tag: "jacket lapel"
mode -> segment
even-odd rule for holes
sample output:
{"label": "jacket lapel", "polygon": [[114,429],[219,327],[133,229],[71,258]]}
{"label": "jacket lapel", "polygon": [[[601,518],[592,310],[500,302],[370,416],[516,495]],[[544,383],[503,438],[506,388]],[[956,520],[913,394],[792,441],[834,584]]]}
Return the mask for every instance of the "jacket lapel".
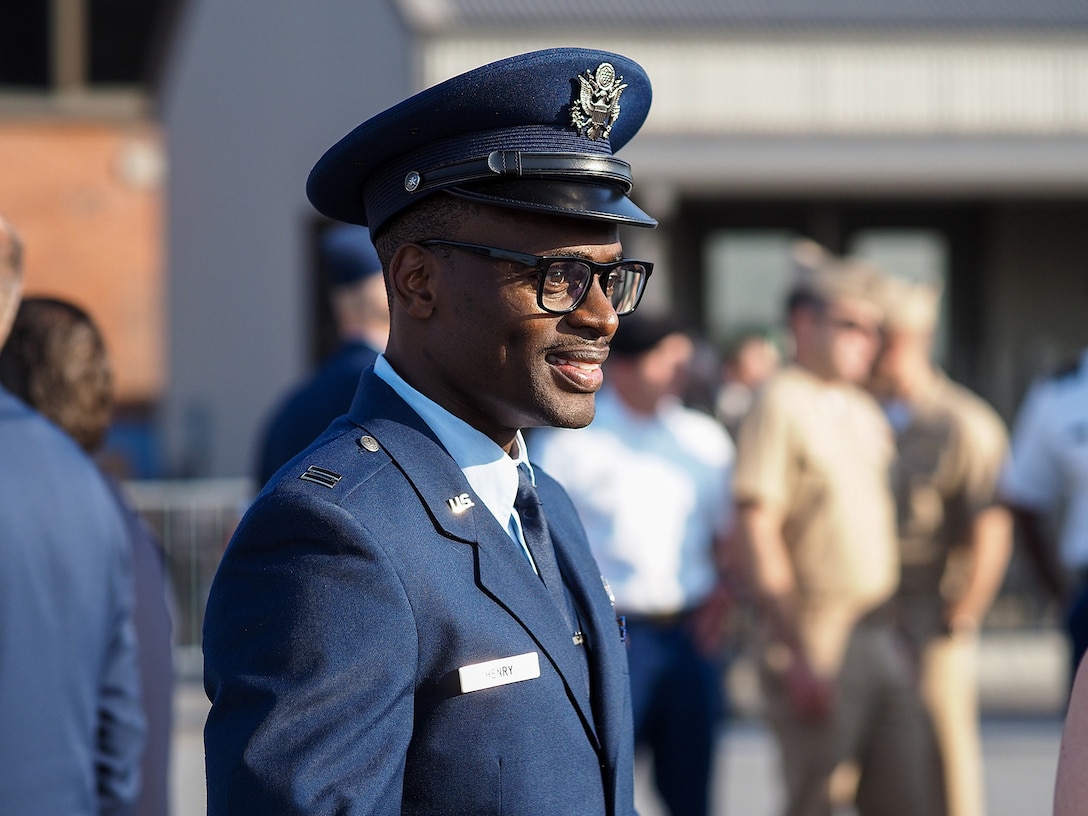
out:
{"label": "jacket lapel", "polygon": [[588,642],[594,701],[602,703],[594,709],[595,723],[604,751],[615,767],[620,747],[617,736],[626,731],[625,709],[623,705],[628,677],[623,667],[626,663],[625,646],[621,640],[614,607],[603,600],[607,595],[599,568],[592,555],[574,508],[567,496],[551,478],[539,479],[541,471],[538,467],[538,489],[545,507],[568,507],[570,512],[552,513],[549,518],[558,559],[569,589],[574,594]]}
{"label": "jacket lapel", "polygon": [[596,742],[596,732],[588,688],[584,681],[584,664],[577,650],[585,647],[575,645],[565,620],[549,593],[519,549],[503,531],[498,536],[481,538],[478,549],[479,579],[481,587],[521,623],[563,679],[569,695],[575,702],[587,730]]}

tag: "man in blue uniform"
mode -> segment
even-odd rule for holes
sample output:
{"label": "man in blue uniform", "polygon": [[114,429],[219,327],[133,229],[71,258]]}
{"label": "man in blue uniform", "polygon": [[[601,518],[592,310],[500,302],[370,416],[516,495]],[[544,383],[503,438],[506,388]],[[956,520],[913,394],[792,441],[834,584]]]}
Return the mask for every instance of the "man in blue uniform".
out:
{"label": "man in blue uniform", "polygon": [[[137,794],[143,733],[133,612],[133,591],[126,529],[116,503],[96,467],[68,436],[0,386],[0,611],[0,810],[7,816],[129,814]],[[8,336],[21,294],[21,244],[12,227],[0,217],[0,345]]]}
{"label": "man in blue uniform", "polygon": [[347,411],[358,386],[360,376],[374,361],[385,345],[388,333],[389,314],[381,264],[365,226],[341,224],[325,230],[321,238],[321,253],[323,272],[328,283],[330,305],[340,345],[312,376],[290,393],[271,416],[261,438],[257,471],[258,487],[264,485],[277,469],[306,447],[324,431],[333,420]]}
{"label": "man in blue uniform", "polygon": [[1070,684],[1088,648],[1088,350],[1084,351],[1076,365],[1063,369],[1054,376],[1034,382],[1025,397],[1012,431],[1010,458],[1001,477],[1000,489],[1016,520],[1027,555],[1051,596],[1062,604],[1070,651]]}
{"label": "man in blue uniform", "polygon": [[650,104],[650,83],[639,65],[617,54],[567,47],[521,55],[468,72],[422,92],[365,122],[328,150],[309,175],[308,194],[317,209],[333,219],[370,226],[392,302],[388,349],[363,377],[350,411],[266,485],[237,530],[213,583],[204,624],[205,683],[212,705],[205,731],[210,813],[375,814],[559,814],[631,816],[633,797],[630,695],[622,631],[575,511],[559,484],[530,465],[521,429],[549,425],[577,427],[590,423],[605,357],[621,316],[636,308],[653,265],[623,257],[618,225],[655,226],[630,198],[631,167],[613,155],[642,125]]}

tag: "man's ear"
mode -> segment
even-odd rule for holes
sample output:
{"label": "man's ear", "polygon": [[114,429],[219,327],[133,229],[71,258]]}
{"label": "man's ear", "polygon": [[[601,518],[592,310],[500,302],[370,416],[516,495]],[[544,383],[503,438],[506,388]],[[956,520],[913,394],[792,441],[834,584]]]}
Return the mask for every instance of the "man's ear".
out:
{"label": "man's ear", "polygon": [[434,312],[436,295],[435,287],[438,258],[417,244],[407,243],[399,247],[390,262],[389,278],[393,302],[409,316],[416,319],[427,319]]}

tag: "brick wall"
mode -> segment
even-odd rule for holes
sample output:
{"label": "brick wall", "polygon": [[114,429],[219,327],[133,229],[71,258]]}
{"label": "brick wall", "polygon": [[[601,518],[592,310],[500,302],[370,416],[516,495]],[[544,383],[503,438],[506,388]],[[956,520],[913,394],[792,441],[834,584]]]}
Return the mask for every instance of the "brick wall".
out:
{"label": "brick wall", "polygon": [[102,327],[114,365],[118,402],[154,403],[161,394],[165,380],[164,247],[163,205],[160,134],[154,125],[141,122],[67,122],[52,119],[39,121],[0,120],[0,212],[19,230],[25,242],[26,295],[58,295],[86,308]]}

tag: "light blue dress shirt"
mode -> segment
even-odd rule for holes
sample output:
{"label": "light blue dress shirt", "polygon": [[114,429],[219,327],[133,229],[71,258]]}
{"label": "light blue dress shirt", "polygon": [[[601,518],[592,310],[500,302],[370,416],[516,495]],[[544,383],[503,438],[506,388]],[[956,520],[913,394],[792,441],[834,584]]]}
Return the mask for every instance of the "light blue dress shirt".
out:
{"label": "light blue dress shirt", "polygon": [[520,520],[513,507],[518,487],[518,466],[525,465],[535,485],[535,475],[528,460],[524,438],[519,430],[516,435],[517,458],[513,458],[487,436],[452,414],[408,384],[392,367],[382,353],[374,364],[375,374],[388,384],[428,425],[465,475],[470,487],[512,539],[518,543],[535,571],[536,567],[523,538]]}

